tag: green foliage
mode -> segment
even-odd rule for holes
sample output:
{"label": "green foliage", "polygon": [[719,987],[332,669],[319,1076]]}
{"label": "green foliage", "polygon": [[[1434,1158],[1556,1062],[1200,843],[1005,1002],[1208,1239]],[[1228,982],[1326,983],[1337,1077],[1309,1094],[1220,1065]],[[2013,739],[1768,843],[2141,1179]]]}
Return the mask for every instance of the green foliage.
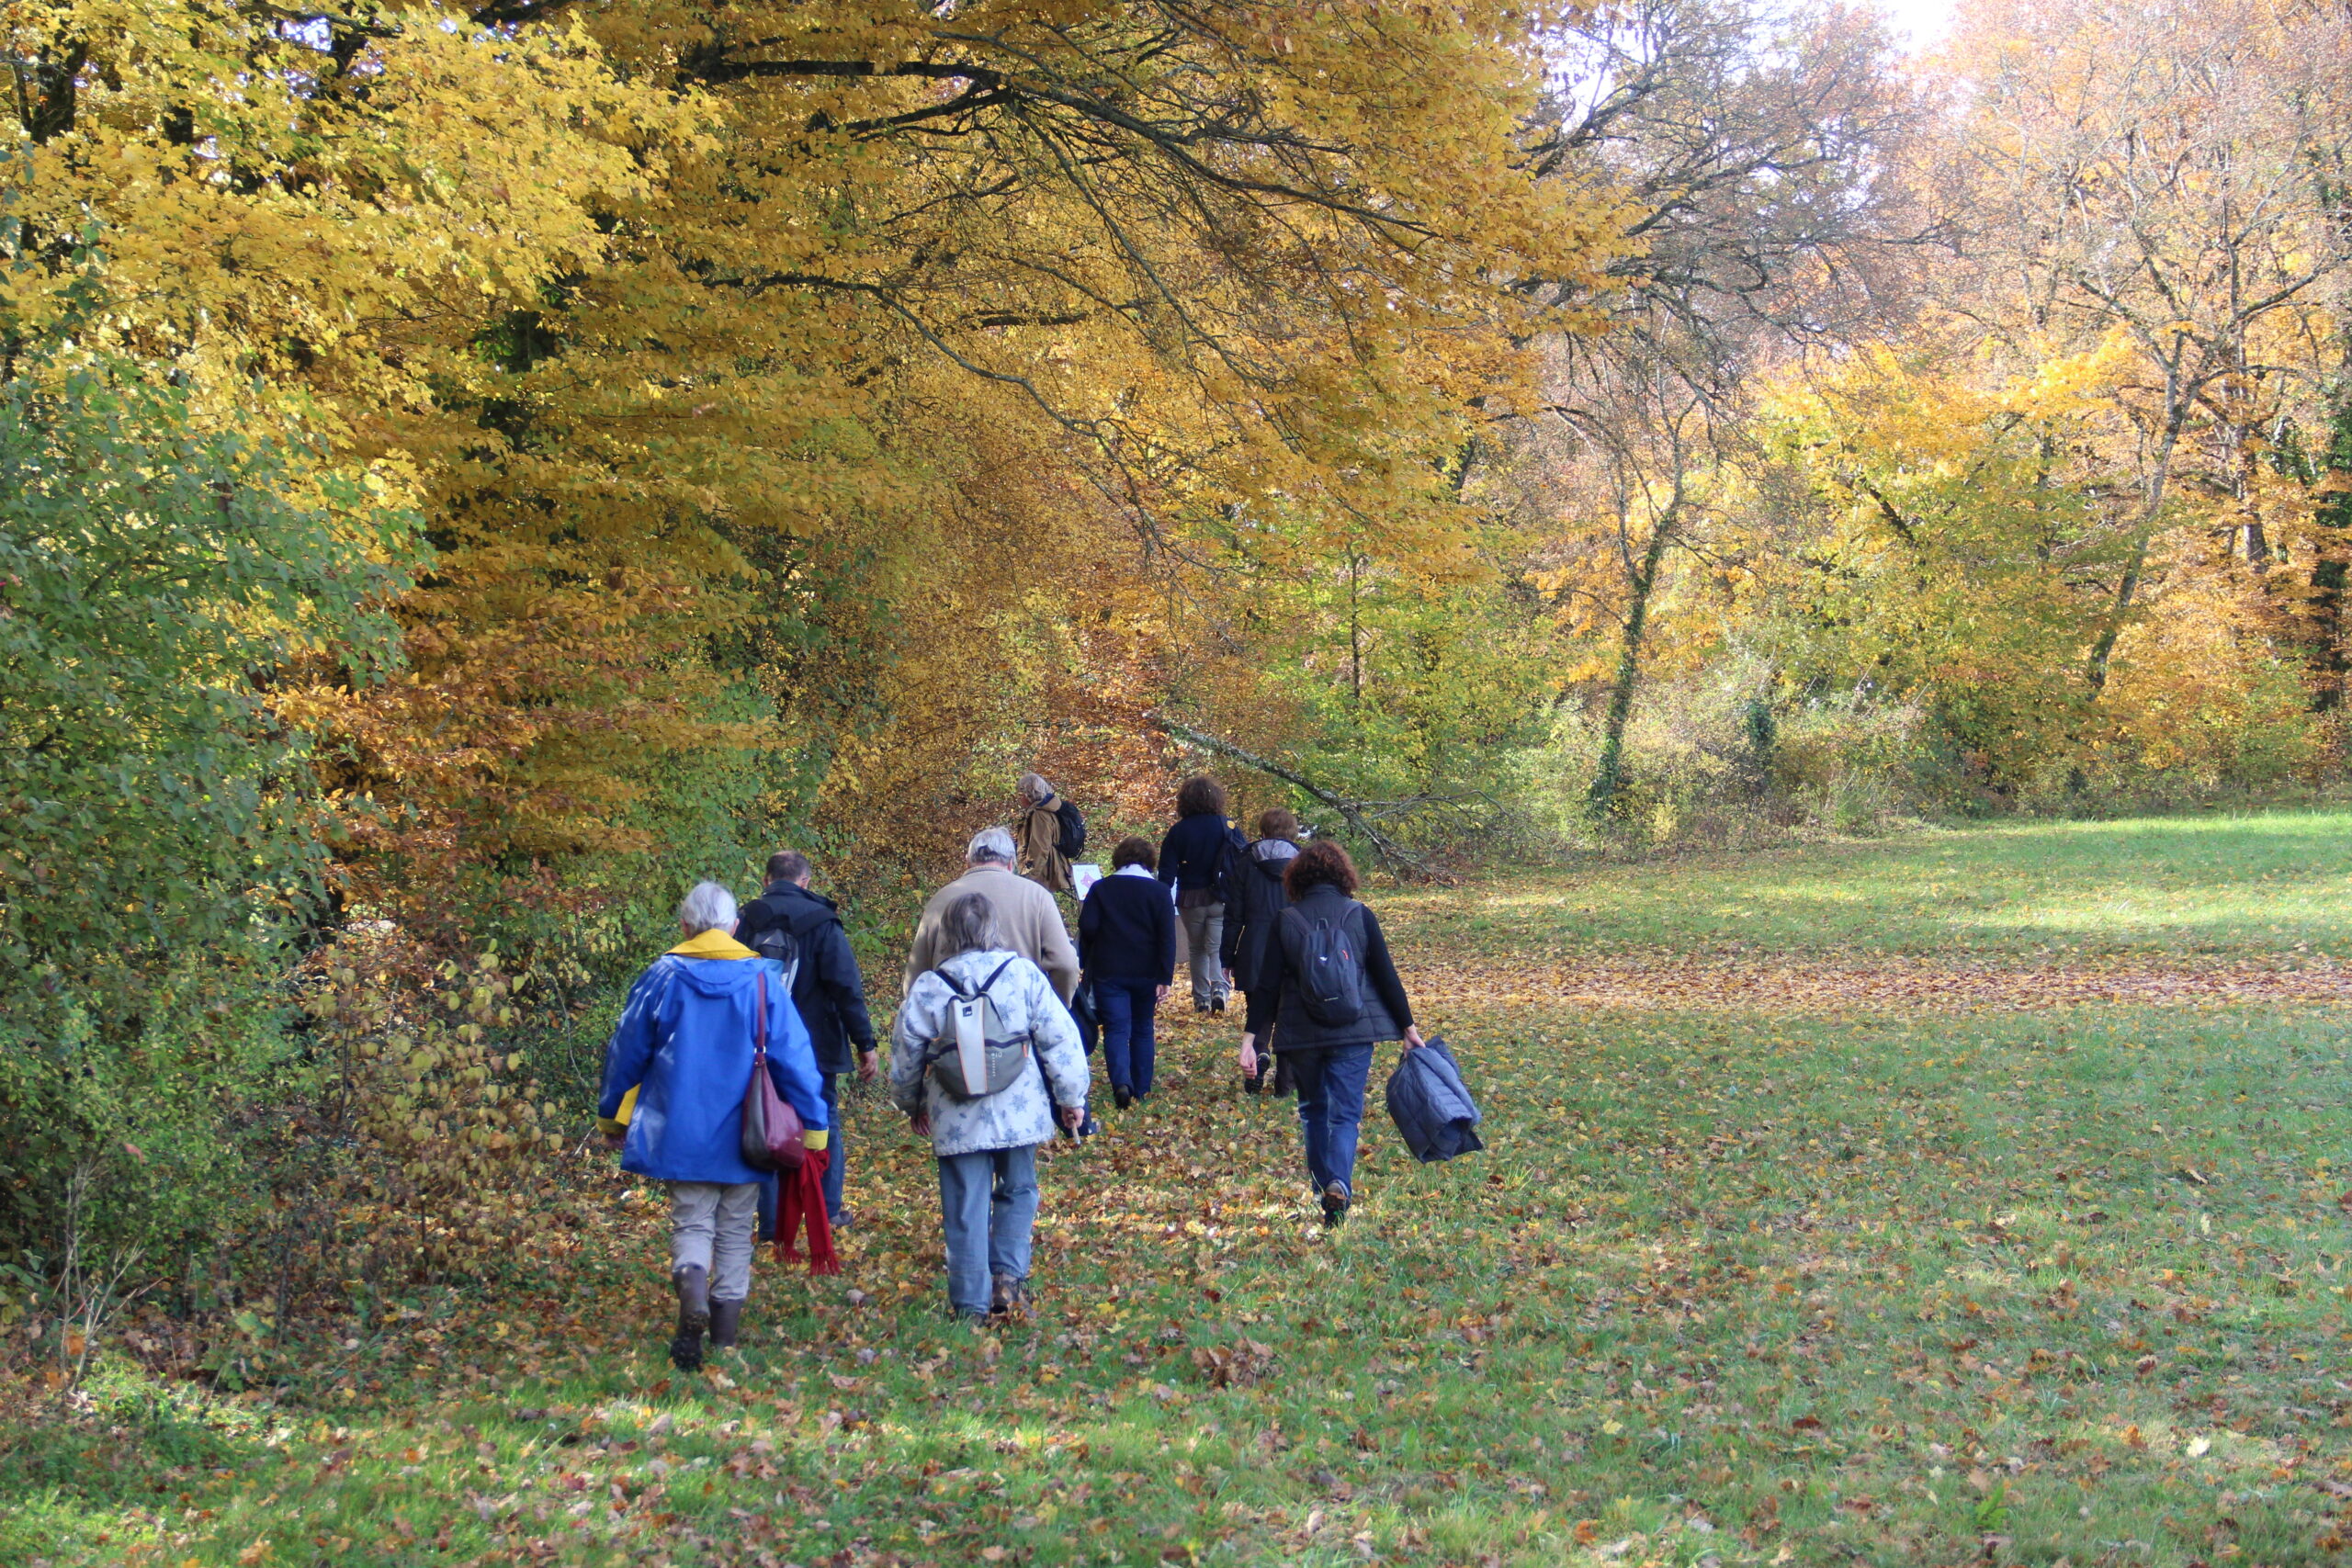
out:
{"label": "green foliage", "polygon": [[279,1028],[293,947],[324,896],[330,806],[311,782],[304,731],[273,705],[272,679],[296,656],[331,648],[348,682],[375,680],[394,658],[382,601],[402,585],[412,519],[314,455],[202,427],[181,389],[153,383],[137,366],[58,352],[26,359],[0,391],[0,1257],[145,1253],[161,1272],[176,1273],[175,1253],[226,1235],[228,1216],[254,1199],[253,1160],[309,1069]]}

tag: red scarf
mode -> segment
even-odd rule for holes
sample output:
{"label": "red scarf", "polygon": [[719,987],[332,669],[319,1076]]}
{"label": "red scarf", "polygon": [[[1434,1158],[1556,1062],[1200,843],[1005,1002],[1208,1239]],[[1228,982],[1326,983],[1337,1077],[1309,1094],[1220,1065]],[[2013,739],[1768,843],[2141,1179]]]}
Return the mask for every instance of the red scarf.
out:
{"label": "red scarf", "polygon": [[808,1150],[796,1170],[779,1173],[779,1206],[774,1254],[779,1265],[799,1261],[797,1237],[805,1221],[808,1243],[808,1272],[812,1275],[837,1275],[842,1270],[833,1243],[822,1179],[830,1160],[831,1149]]}

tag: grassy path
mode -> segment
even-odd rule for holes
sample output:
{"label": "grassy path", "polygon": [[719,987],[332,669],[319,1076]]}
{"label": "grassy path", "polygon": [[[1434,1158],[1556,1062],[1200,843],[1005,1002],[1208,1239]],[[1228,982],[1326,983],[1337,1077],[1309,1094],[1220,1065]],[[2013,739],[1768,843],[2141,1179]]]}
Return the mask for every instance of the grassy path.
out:
{"label": "grassy path", "polygon": [[2335,1562],[2352,1529],[2352,1390],[2346,1054],[2335,959],[2352,936],[2351,820],[2307,816],[2001,830],[1397,895],[1380,899],[1432,1021],[1459,1044],[1488,1109],[1491,1152],[1445,1168],[1412,1166],[1384,1122],[1369,1126],[1361,1210],[1337,1235],[1313,1224],[1284,1107],[1238,1094],[1226,1033],[1176,1022],[1160,1094],[1091,1145],[1047,1161],[1035,1321],[978,1336],[940,1320],[930,1164],[869,1100],[855,1109],[858,1226],[840,1280],[762,1271],[748,1351],[692,1380],[662,1363],[657,1204],[586,1163],[506,1289],[422,1294],[287,1365],[280,1391],[237,1399],[158,1387],[113,1360],[76,1421],[0,1421],[0,1562],[935,1563],[940,1562],[2281,1563]]}

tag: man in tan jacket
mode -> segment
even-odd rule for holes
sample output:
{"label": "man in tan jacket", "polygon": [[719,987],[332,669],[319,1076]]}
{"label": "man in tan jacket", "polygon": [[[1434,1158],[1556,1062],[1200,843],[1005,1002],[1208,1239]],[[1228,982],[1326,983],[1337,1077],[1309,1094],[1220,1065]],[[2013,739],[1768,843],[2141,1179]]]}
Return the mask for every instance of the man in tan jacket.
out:
{"label": "man in tan jacket", "polygon": [[1023,812],[1018,830],[1018,864],[1029,878],[1056,894],[1074,891],[1070,860],[1061,853],[1057,794],[1047,781],[1033,772],[1023,775],[1016,785]]}
{"label": "man in tan jacket", "polygon": [[934,894],[923,908],[903,975],[906,987],[936,964],[939,927],[945,909],[966,893],[979,893],[989,901],[1006,948],[1032,960],[1045,972],[1062,1003],[1068,1005],[1080,976],[1080,963],[1055,897],[1037,882],[1016,874],[1012,868],[1015,848],[1012,835],[1004,828],[989,828],[969,841],[967,873]]}

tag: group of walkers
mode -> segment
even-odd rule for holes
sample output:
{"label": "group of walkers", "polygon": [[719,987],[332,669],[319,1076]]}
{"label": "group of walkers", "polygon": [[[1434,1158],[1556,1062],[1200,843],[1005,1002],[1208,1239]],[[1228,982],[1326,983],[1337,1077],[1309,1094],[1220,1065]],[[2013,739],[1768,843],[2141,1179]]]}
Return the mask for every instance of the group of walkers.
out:
{"label": "group of walkers", "polygon": [[[975,1321],[1021,1311],[1028,1298],[1039,1145],[1091,1131],[1090,1054],[1097,1032],[1114,1105],[1123,1111],[1153,1092],[1156,1010],[1174,986],[1181,932],[1196,1013],[1225,1013],[1237,989],[1247,1001],[1238,1060],[1246,1090],[1295,1091],[1307,1170],[1326,1224],[1341,1224],[1352,1201],[1356,1149],[1375,1044],[1423,1044],[1375,915],[1354,897],[1358,874],[1344,849],[1329,840],[1300,843],[1300,823],[1287,809],[1262,812],[1254,842],[1229,826],[1224,788],[1203,776],[1178,792],[1179,819],[1159,842],[1125,837],[1078,904],[1075,946],[1058,897],[1077,894],[1084,820],[1043,778],[1023,775],[1015,829],[986,828],[967,843],[965,872],[925,904],[905,964],[887,1077],[892,1100],[936,1156],[950,1309]],[[639,977],[608,1048],[598,1112],[626,1170],[667,1184],[672,1208],[672,1279],[679,1307],[671,1356],[684,1369],[700,1365],[705,1337],[721,1348],[737,1343],[756,1238],[794,1235],[797,1175],[806,1192],[812,1259],[855,1217],[847,1207],[841,1079],[880,1076],[879,1052],[858,968],[834,904],[813,892],[808,858],[788,850],[770,858],[761,896],[741,906],[723,885],[697,884],[678,910],[682,940]],[[778,1156],[760,1105],[781,1102],[798,1122],[800,1148]]]}

